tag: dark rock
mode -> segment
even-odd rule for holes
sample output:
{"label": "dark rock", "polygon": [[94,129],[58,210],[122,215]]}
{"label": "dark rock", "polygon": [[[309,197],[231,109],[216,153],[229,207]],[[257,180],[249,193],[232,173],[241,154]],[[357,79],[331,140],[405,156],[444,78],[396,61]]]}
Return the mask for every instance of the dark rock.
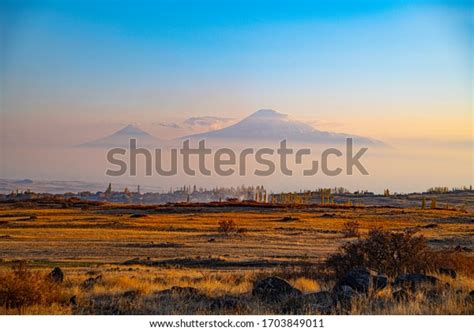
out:
{"label": "dark rock", "polygon": [[52,282],[57,283],[62,283],[64,278],[64,274],[62,270],[58,267],[55,267],[50,273],[48,276],[48,277]]}
{"label": "dark rock", "polygon": [[137,290],[130,290],[122,293],[122,298],[126,299],[127,300],[135,300],[140,294],[141,293]]}
{"label": "dark rock", "polygon": [[71,297],[69,301],[72,306],[77,306],[77,298],[75,295]]}
{"label": "dark rock", "polygon": [[296,221],[300,219],[299,218],[291,216],[286,216],[284,217],[279,221],[286,222]]}
{"label": "dark rock", "polygon": [[280,302],[289,297],[298,296],[302,294],[299,290],[293,287],[286,281],[278,277],[273,276],[258,281],[254,283],[252,291],[252,296],[257,297],[263,301],[270,302]]}
{"label": "dark rock", "polygon": [[363,267],[358,267],[353,269],[348,273],[341,279],[336,283],[335,288],[336,289],[343,286],[347,286],[351,288],[358,293],[362,293],[367,294],[371,291],[377,291],[386,287],[388,282],[388,278],[384,275],[377,274],[377,273],[367,268]]}
{"label": "dark rock", "polygon": [[435,277],[421,274],[402,274],[396,278],[393,284],[393,288],[399,288],[408,289],[415,292],[423,287],[429,286],[433,286],[439,284],[439,279]]}
{"label": "dark rock", "polygon": [[457,274],[455,270],[454,269],[446,268],[439,268],[438,271],[440,274],[448,276],[454,279],[457,277]]}

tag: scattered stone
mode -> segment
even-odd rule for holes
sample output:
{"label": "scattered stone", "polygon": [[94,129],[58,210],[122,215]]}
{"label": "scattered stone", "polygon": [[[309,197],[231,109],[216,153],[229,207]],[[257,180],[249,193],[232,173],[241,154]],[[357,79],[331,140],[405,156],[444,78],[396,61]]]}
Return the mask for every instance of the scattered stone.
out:
{"label": "scattered stone", "polygon": [[291,286],[288,282],[281,278],[273,276],[258,281],[254,283],[252,291],[252,296],[257,297],[262,301],[271,302],[280,302],[289,297],[298,296],[302,294],[299,290]]}
{"label": "scattered stone", "polygon": [[55,267],[50,273],[48,276],[48,277],[52,282],[57,283],[62,283],[64,278],[64,274],[62,270],[58,267]]}
{"label": "scattered stone", "polygon": [[335,286],[335,290],[336,289],[343,286],[347,286],[351,288],[355,291],[359,293],[369,294],[370,291],[377,291],[382,289],[386,287],[388,283],[388,279],[385,275],[381,275],[367,268],[363,267],[356,267],[346,274],[343,278],[339,280]]}
{"label": "scattered stone", "polygon": [[393,284],[393,287],[398,288],[408,289],[415,292],[425,286],[433,286],[439,284],[439,279],[435,277],[422,274],[402,274],[396,278]]}
{"label": "scattered stone", "polygon": [[448,268],[439,268],[438,272],[443,275],[446,275],[454,279],[457,278],[457,274],[455,270]]}

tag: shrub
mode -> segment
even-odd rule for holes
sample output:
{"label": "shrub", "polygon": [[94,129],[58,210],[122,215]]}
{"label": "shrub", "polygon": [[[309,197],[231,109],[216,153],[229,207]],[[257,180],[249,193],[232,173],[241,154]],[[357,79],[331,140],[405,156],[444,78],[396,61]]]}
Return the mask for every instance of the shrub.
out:
{"label": "shrub", "polygon": [[218,232],[219,232],[225,235],[229,235],[232,233],[237,232],[237,228],[234,221],[232,220],[223,220],[218,223]]}
{"label": "shrub", "polygon": [[360,233],[359,231],[360,227],[360,223],[356,221],[349,221],[343,224],[343,232],[346,237],[360,237]]}
{"label": "shrub", "polygon": [[431,259],[428,257],[434,253],[428,248],[426,239],[421,236],[415,236],[413,232],[389,232],[379,229],[373,229],[369,233],[367,238],[357,240],[343,245],[338,252],[329,256],[326,261],[326,266],[334,272],[339,277],[345,274],[354,267],[360,266],[364,266],[391,276],[395,276],[404,272],[425,272],[432,269]]}
{"label": "shrub", "polygon": [[9,309],[17,309],[20,314],[25,307],[35,305],[51,305],[62,300],[62,289],[60,285],[53,283],[44,273],[30,271],[24,263],[19,263],[9,272],[4,272],[0,274],[0,306]]}

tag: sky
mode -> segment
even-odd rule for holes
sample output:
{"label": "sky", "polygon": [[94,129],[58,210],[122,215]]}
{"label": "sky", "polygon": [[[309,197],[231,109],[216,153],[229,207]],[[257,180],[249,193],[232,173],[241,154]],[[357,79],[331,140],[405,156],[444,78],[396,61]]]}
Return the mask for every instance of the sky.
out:
{"label": "sky", "polygon": [[130,123],[136,124],[157,137],[168,139],[229,125],[262,108],[273,109],[324,130],[353,133],[391,142],[420,142],[433,141],[471,146],[463,157],[472,160],[473,125],[474,121],[472,108],[473,46],[472,37],[474,22],[471,2],[452,0],[372,1],[228,0],[177,1],[91,1],[3,0],[0,5],[1,52],[0,56],[1,116],[0,137],[3,149],[11,142],[28,144],[67,145],[79,144],[111,133]]}

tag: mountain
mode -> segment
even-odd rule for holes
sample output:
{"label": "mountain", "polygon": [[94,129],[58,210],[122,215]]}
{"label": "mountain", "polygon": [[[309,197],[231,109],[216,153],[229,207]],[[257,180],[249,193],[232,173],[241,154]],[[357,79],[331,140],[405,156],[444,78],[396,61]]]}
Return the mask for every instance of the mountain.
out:
{"label": "mountain", "polygon": [[130,147],[130,139],[135,138],[137,141],[137,147],[146,146],[159,147],[163,141],[159,139],[142,130],[136,126],[130,124],[118,131],[110,135],[100,139],[98,139],[78,146],[81,147],[99,147],[103,148],[126,147]]}
{"label": "mountain", "polygon": [[228,127],[213,131],[193,135],[180,138],[193,140],[206,139],[212,140],[217,139],[234,140],[238,141],[243,140],[250,140],[259,142],[266,141],[279,141],[285,139],[290,142],[296,142],[318,144],[337,143],[344,143],[346,138],[353,138],[355,143],[370,145],[384,145],[383,142],[369,138],[351,134],[320,131],[307,124],[297,121],[289,119],[287,115],[279,113],[270,109],[261,109],[237,123]]}

